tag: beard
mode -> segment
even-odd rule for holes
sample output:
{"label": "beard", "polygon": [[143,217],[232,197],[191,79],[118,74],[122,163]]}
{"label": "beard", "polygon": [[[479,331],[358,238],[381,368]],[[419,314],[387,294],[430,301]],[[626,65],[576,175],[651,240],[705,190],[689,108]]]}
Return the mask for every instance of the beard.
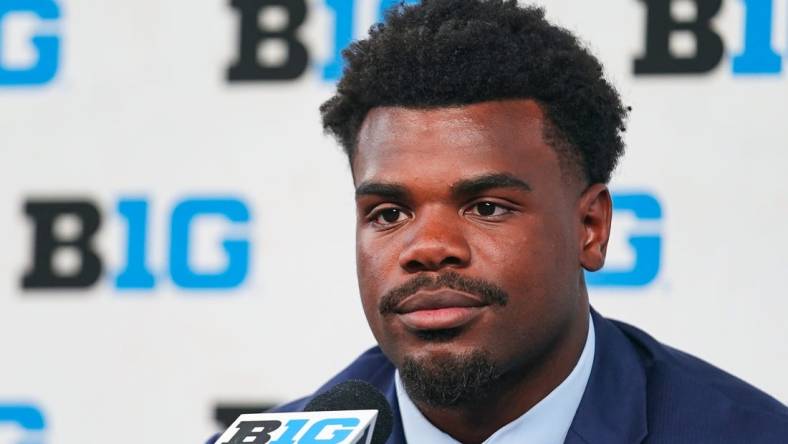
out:
{"label": "beard", "polygon": [[482,400],[490,394],[490,388],[496,383],[500,376],[497,367],[488,354],[482,351],[476,351],[466,354],[418,358],[406,357],[400,369],[400,376],[409,396],[415,401],[422,402],[430,406],[440,408],[458,407],[472,404]]}

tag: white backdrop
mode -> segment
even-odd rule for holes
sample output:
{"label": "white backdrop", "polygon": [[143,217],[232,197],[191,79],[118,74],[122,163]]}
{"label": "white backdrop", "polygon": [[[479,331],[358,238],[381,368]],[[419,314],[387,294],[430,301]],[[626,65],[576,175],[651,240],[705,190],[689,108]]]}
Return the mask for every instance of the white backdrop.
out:
{"label": "white backdrop", "polygon": [[[323,0],[307,1],[308,16],[296,35],[308,47],[310,63],[304,75],[289,81],[228,82],[227,69],[237,59],[240,13],[226,1],[0,0],[0,9],[42,11],[52,2],[59,13],[51,21],[29,14],[6,13],[0,25],[0,66],[21,71],[54,58],[33,46],[32,35],[54,35],[59,52],[52,77],[27,86],[0,71],[0,224],[3,252],[0,256],[0,339],[3,365],[0,380],[0,444],[17,444],[21,435],[48,444],[99,444],[111,436],[114,443],[200,443],[220,427],[213,417],[218,403],[261,403],[282,401],[308,393],[373,343],[358,302],[354,260],[354,210],[349,172],[342,151],[320,131],[318,105],[332,94],[333,83],[322,78],[321,67],[333,52],[336,18]],[[628,267],[638,256],[627,240],[641,231],[659,237],[658,274],[643,285],[592,286],[592,303],[602,314],[638,325],[663,341],[701,357],[758,386],[784,402],[788,401],[788,301],[783,283],[788,261],[788,182],[783,173],[788,160],[788,36],[788,1],[772,2],[772,48],[782,59],[781,73],[746,75],[734,72],[732,57],[743,50],[747,1],[725,0],[711,23],[726,45],[721,62],[702,74],[634,75],[633,63],[645,51],[647,2],[632,0],[598,2],[544,1],[550,18],[579,34],[599,57],[633,111],[627,137],[628,151],[611,185],[617,193],[643,192],[660,204],[662,218],[645,222],[617,213],[611,249],[611,266]],[[81,289],[22,289],[22,278],[33,262],[34,221],[25,215],[25,202],[57,199],[88,200],[103,216],[94,244],[105,268],[98,282]],[[201,219],[185,231],[191,234],[190,260],[196,270],[221,270],[229,261],[220,243],[227,238],[245,240],[249,246],[248,269],[240,284],[223,289],[190,289],[173,281],[169,269],[172,208],[189,199],[229,197],[244,205],[250,220],[232,223],[219,214]],[[116,206],[131,198],[148,202],[146,264],[156,281],[153,289],[121,290],[113,281],[128,255],[128,225]],[[362,36],[376,15],[378,0],[346,2],[333,10],[355,8],[354,36]],[[693,53],[693,34],[676,34],[672,48],[678,54]],[[72,250],[55,259],[65,274],[81,267]],[[694,1],[675,1],[674,17],[692,17]],[[81,224],[66,220],[56,227],[59,236],[78,235]],[[265,27],[288,18],[275,11],[260,19]],[[44,423],[22,421],[24,408]]]}

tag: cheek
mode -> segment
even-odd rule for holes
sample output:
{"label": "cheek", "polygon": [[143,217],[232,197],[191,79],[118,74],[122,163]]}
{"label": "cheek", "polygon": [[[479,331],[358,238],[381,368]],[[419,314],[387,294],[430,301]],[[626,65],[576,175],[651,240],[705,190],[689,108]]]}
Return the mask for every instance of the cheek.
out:
{"label": "cheek", "polygon": [[530,217],[515,225],[503,226],[495,230],[478,230],[476,236],[476,259],[490,267],[492,272],[497,269],[504,270],[518,270],[522,273],[526,273],[542,265],[545,253],[552,249],[547,238],[549,233],[545,230],[546,226],[535,218]]}
{"label": "cheek", "polygon": [[528,267],[533,271],[529,274],[534,294],[538,295],[539,301],[547,311],[559,313],[573,305],[578,289],[577,282],[577,275],[579,268],[573,238],[567,231],[566,221],[560,218],[551,218],[547,217],[537,228],[535,240],[524,247],[531,250],[527,255],[529,259]]}
{"label": "cheek", "polygon": [[388,356],[392,356],[389,345],[393,342],[392,333],[387,327],[383,317],[379,314],[378,305],[381,295],[392,288],[392,284],[388,283],[391,279],[386,279],[393,273],[392,266],[397,267],[397,256],[391,250],[390,246],[377,239],[374,242],[358,234],[356,248],[357,274],[362,306],[370,329],[377,342]]}
{"label": "cheek", "polygon": [[533,217],[504,231],[489,232],[479,236],[476,252],[478,262],[483,263],[490,278],[499,280],[498,284],[504,287],[512,293],[512,297],[523,292],[528,293],[531,297],[526,299],[537,298],[541,299],[559,290],[564,284],[571,270],[571,262],[567,260],[571,255],[569,243],[562,227],[549,219]]}
{"label": "cheek", "polygon": [[362,234],[358,234],[356,245],[356,261],[359,289],[363,306],[368,319],[371,321],[373,316],[377,314],[377,303],[380,296],[385,289],[384,285],[385,281],[386,272],[390,267],[391,256],[388,252],[384,252],[378,244],[367,239]]}

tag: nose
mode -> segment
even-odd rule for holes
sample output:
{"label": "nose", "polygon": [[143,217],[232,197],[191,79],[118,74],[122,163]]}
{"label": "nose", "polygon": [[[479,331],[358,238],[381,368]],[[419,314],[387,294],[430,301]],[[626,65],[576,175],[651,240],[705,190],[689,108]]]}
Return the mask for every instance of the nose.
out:
{"label": "nose", "polygon": [[440,270],[444,268],[462,268],[469,265],[471,257],[471,250],[461,225],[461,221],[455,211],[424,211],[417,215],[414,221],[410,224],[408,236],[399,257],[399,265],[409,273]]}

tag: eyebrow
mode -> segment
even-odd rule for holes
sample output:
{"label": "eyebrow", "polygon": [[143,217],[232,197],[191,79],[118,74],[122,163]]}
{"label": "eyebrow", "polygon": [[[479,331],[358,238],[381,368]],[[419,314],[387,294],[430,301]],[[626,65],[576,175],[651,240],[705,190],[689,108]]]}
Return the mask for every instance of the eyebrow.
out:
{"label": "eyebrow", "polygon": [[357,199],[363,196],[377,196],[392,200],[397,200],[401,201],[406,200],[409,195],[408,191],[404,186],[394,183],[372,182],[363,182],[356,188],[355,195],[356,199]]}
{"label": "eyebrow", "polygon": [[532,191],[531,186],[526,182],[508,173],[493,173],[462,180],[455,183],[452,187],[454,195],[463,196],[478,194],[491,189],[498,188],[516,188],[528,192]]}
{"label": "eyebrow", "polygon": [[[508,173],[492,173],[461,180],[452,185],[452,193],[456,196],[464,196],[478,194],[491,189],[498,188],[516,188],[528,192],[533,191],[528,183]],[[355,195],[356,199],[365,196],[377,196],[392,200],[398,200],[402,201],[407,200],[410,195],[406,187],[396,183],[374,182],[363,182],[356,188]]]}

